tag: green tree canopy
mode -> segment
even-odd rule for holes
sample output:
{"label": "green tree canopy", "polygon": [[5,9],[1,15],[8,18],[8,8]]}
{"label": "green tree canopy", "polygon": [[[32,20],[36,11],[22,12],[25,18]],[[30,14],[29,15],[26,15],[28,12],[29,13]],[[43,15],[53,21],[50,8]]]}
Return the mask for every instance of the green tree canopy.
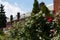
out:
{"label": "green tree canopy", "polygon": [[0,28],[6,27],[6,21],[7,23],[6,18],[6,17],[3,7],[4,7],[1,3],[0,12]]}
{"label": "green tree canopy", "polygon": [[34,0],[34,2],[32,12],[32,16],[34,12],[34,14],[35,14],[39,12],[40,10],[39,8],[39,4],[37,0]]}

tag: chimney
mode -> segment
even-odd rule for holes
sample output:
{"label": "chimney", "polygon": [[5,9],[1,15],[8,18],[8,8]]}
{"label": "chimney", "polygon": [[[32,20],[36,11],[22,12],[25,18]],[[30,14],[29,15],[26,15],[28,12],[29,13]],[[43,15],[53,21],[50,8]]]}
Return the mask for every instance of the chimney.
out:
{"label": "chimney", "polygon": [[17,15],[17,21],[21,20],[20,19],[20,12],[18,12]]}
{"label": "chimney", "polygon": [[10,21],[12,24],[13,20],[13,15],[10,15]]}

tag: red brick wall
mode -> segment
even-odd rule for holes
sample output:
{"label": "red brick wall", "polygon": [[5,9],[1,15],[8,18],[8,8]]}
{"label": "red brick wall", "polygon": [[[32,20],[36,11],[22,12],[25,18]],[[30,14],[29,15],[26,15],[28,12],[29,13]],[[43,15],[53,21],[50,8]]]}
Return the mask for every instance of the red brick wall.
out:
{"label": "red brick wall", "polygon": [[60,0],[54,0],[54,8],[55,12],[59,11],[60,7]]}

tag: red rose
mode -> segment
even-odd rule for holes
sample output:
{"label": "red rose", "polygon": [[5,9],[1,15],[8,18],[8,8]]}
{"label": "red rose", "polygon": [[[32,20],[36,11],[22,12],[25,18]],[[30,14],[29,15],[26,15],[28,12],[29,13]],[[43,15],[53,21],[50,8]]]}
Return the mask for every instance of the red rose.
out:
{"label": "red rose", "polygon": [[52,17],[48,17],[47,20],[48,22],[52,22]]}

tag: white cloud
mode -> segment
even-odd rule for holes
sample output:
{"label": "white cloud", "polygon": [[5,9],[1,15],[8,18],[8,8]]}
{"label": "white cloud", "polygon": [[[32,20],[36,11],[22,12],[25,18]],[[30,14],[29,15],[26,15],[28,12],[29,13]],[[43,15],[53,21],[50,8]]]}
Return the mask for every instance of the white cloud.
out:
{"label": "white cloud", "polygon": [[18,5],[15,1],[14,5],[9,3],[9,2],[4,1],[0,0],[0,4],[3,4],[4,6],[4,7],[6,14],[7,17],[10,17],[11,13],[13,16],[16,16],[17,12],[21,12],[19,13],[23,14],[23,11],[21,10],[22,9],[17,6]]}
{"label": "white cloud", "polygon": [[53,5],[54,4],[50,4],[48,5],[47,6],[49,10],[54,10]]}

